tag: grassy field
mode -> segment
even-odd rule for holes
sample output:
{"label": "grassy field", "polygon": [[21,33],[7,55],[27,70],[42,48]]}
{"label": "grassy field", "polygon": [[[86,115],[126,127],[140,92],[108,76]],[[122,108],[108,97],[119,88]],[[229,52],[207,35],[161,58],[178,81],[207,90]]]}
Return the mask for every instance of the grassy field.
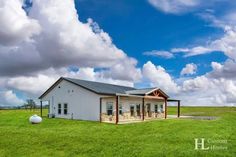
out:
{"label": "grassy field", "polygon": [[[60,119],[52,119],[44,118],[42,123],[38,125],[29,124],[28,117],[34,113],[39,113],[39,111],[11,110],[0,110],[0,156],[25,157],[31,156],[38,157],[57,156],[55,157],[66,156],[70,157],[77,156],[92,156],[96,157],[101,156],[148,156],[163,157],[167,156],[184,157],[199,157],[204,156],[208,157],[223,156],[231,157],[236,156],[236,108],[190,107],[183,107],[180,114],[188,115],[219,116],[220,118],[216,120],[203,120],[181,119],[172,119],[151,121],[139,123],[122,125],[107,124],[96,122],[81,121]],[[216,143],[205,143],[205,147],[215,145],[218,149],[200,150],[194,150],[194,138],[203,138]],[[175,114],[177,109],[176,108],[169,108],[169,114]],[[218,143],[223,140],[228,143]]]}

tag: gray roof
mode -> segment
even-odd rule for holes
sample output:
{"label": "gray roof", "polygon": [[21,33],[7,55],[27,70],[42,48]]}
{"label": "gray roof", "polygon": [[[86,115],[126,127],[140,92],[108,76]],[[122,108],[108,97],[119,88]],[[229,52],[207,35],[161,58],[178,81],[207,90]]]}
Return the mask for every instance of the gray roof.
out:
{"label": "gray roof", "polygon": [[132,87],[122,86],[110,84],[105,83],[97,82],[90,81],[77,79],[67,78],[63,77],[63,79],[64,79],[75,84],[85,88],[96,93],[101,94],[115,94],[117,93],[126,94],[126,91],[133,90],[135,90],[136,89]]}
{"label": "gray roof", "polygon": [[[94,92],[98,94],[111,95],[121,94],[136,95],[144,95],[149,92],[158,88],[151,88],[137,89],[132,87],[116,85],[112,84],[97,82],[84,80],[78,79],[69,78],[65,77],[61,77],[60,79],[55,82],[52,86],[39,97],[40,100],[42,98],[49,92],[58,84],[63,80],[64,80],[68,81],[72,83],[88,90]],[[161,92],[168,97],[162,90],[158,89]]]}
{"label": "gray roof", "polygon": [[139,95],[144,95],[149,92],[157,88],[144,88],[142,89],[138,89],[126,91],[126,94],[130,94]]}

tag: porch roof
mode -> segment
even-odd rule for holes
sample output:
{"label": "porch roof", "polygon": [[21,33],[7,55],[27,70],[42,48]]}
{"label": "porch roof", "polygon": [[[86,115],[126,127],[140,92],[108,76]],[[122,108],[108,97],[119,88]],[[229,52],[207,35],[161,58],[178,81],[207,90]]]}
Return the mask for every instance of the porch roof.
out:
{"label": "porch roof", "polygon": [[116,96],[120,96],[131,97],[142,98],[153,99],[164,100],[164,98],[163,97],[155,96],[141,95],[134,95],[128,94],[116,93]]}

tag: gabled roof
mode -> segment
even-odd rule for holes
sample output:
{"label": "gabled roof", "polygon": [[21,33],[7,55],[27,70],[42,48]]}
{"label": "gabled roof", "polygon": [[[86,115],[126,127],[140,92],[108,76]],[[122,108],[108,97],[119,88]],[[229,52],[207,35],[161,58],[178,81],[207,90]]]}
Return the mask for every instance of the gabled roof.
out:
{"label": "gabled roof", "polygon": [[139,95],[144,95],[149,92],[157,88],[144,88],[142,89],[138,89],[126,91],[126,94],[130,94]]}
{"label": "gabled roof", "polygon": [[148,88],[138,89],[127,91],[126,90],[126,94],[135,95],[143,95],[141,96],[147,95],[155,91],[157,91],[161,93],[163,95],[168,98],[169,96],[164,92],[160,89],[156,87],[154,88]]}
{"label": "gabled roof", "polygon": [[126,91],[131,90],[135,90],[135,88],[131,87],[117,85],[105,83],[90,81],[85,80],[77,79],[62,77],[54,83],[50,88],[39,97],[39,99],[43,98],[46,94],[50,92],[53,88],[63,80],[65,80],[69,82],[79,86],[93,92],[98,94],[111,95],[115,95],[116,93],[120,93],[125,94]]}
{"label": "gabled roof", "polygon": [[81,87],[97,94],[106,95],[116,95],[117,93],[122,94],[134,95],[138,95],[143,96],[148,94],[156,90],[157,90],[162,93],[162,94],[168,98],[168,95],[164,93],[161,89],[157,88],[148,88],[138,89],[131,87],[117,85],[105,83],[90,81],[85,80],[62,77],[56,81],[50,88],[39,97],[39,99],[41,99],[47,94],[56,86],[63,80],[65,80],[71,83]]}

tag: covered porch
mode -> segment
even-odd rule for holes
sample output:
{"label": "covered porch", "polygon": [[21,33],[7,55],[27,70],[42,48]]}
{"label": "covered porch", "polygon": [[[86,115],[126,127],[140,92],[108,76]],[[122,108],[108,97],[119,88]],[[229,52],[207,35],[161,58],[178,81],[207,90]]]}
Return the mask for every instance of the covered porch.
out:
{"label": "covered porch", "polygon": [[156,119],[166,119],[167,117],[167,104],[168,96],[167,96],[159,91],[153,91],[150,93],[148,93],[144,95],[140,95],[122,94],[117,93],[115,96],[103,97],[100,98],[100,122],[105,122],[118,124],[118,123],[142,121]]}

